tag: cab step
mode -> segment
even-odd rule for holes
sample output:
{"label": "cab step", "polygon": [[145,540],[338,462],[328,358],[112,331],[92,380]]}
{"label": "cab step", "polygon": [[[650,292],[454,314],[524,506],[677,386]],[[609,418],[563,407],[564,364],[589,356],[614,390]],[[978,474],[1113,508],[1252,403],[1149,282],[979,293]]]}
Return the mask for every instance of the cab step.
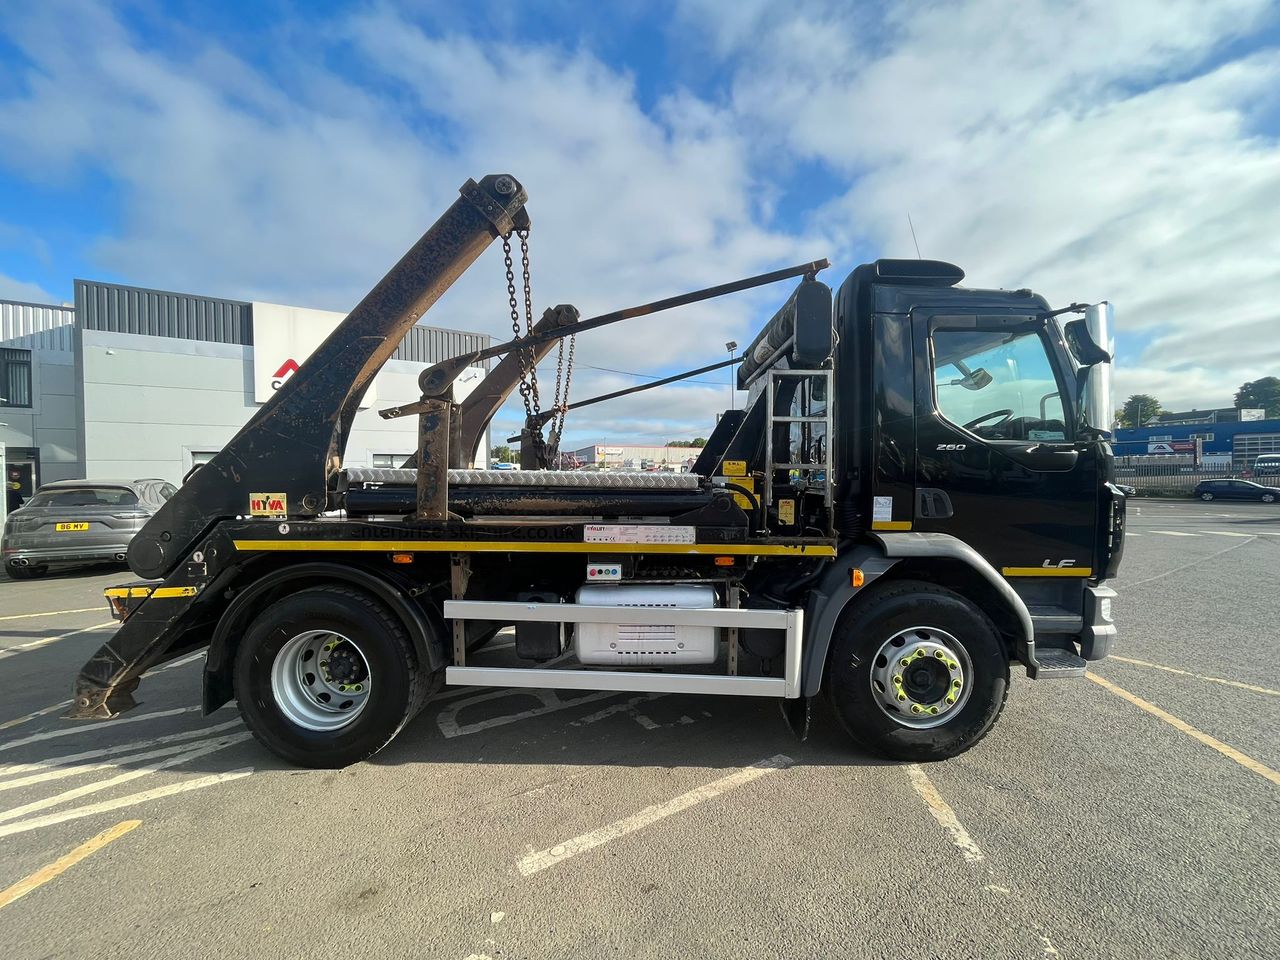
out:
{"label": "cab step", "polygon": [[1057,648],[1044,648],[1036,647],[1035,654],[1038,665],[1035,675],[1036,679],[1052,679],[1082,677],[1086,671],[1086,661],[1072,650]]}
{"label": "cab step", "polygon": [[1036,634],[1062,634],[1077,635],[1083,630],[1083,619],[1079,609],[1073,611],[1059,606],[1048,604],[1028,604],[1028,610],[1031,616]]}

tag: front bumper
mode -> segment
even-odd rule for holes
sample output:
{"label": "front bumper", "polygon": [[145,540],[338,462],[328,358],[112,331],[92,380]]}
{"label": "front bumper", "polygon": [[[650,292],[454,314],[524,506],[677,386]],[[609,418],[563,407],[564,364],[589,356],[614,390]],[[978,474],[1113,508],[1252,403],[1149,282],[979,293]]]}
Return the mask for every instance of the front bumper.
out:
{"label": "front bumper", "polygon": [[1086,585],[1084,589],[1083,606],[1083,629],[1077,638],[1080,645],[1081,655],[1086,661],[1102,660],[1110,654],[1112,644],[1117,632],[1112,616],[1112,602],[1117,596],[1116,591],[1102,582],[1095,585]]}

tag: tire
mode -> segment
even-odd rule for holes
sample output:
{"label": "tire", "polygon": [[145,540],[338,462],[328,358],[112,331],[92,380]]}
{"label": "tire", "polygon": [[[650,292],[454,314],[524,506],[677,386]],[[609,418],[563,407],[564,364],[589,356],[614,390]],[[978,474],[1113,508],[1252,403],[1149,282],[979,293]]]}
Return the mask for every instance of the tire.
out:
{"label": "tire", "polygon": [[1265,503],[1274,503],[1276,500],[1276,495],[1268,493],[1261,496],[1261,500]]}
{"label": "tire", "polygon": [[11,565],[6,565],[6,573],[11,579],[18,580],[23,580],[38,579],[48,575],[49,567],[45,565],[19,567]]}
{"label": "tire", "polygon": [[1200,494],[1200,499],[1206,502],[1214,500],[1214,494],[1206,492]]}
{"label": "tire", "polygon": [[[340,768],[367,759],[384,747],[425,704],[431,679],[418,663],[414,648],[402,624],[386,608],[362,592],[337,585],[306,589],[273,603],[249,625],[238,648],[233,671],[234,690],[243,720],[261,744],[289,763],[312,768]],[[300,638],[337,634],[351,642],[363,663],[368,692],[351,718],[299,696],[282,695],[280,678],[293,660]],[[323,722],[346,725],[328,729],[310,728],[297,720],[301,712],[320,717],[327,708],[335,715]],[[279,658],[281,673],[274,673]]]}
{"label": "tire", "polygon": [[[912,762],[941,760],[956,756],[979,742],[993,726],[1007,699],[1010,677],[1009,659],[1003,639],[987,616],[975,605],[952,591],[925,582],[903,581],[886,586],[844,617],[837,627],[824,684],[827,697],[846,732],[858,744],[889,759]],[[946,647],[956,643],[960,649],[957,664],[968,658],[967,694],[957,702],[951,716],[895,719],[872,684],[879,653],[900,631],[916,637],[946,637]],[[927,722],[935,725],[921,728],[907,724]],[[942,688],[948,691],[945,673]]]}

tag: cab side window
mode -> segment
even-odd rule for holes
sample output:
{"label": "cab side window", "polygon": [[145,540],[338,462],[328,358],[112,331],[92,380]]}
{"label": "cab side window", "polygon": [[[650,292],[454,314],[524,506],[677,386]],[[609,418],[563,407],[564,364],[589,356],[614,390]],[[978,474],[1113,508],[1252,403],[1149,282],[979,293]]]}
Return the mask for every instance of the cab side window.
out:
{"label": "cab side window", "polygon": [[948,421],[988,441],[1067,442],[1073,437],[1046,344],[1038,330],[1024,329],[934,329],[931,339],[936,410]]}

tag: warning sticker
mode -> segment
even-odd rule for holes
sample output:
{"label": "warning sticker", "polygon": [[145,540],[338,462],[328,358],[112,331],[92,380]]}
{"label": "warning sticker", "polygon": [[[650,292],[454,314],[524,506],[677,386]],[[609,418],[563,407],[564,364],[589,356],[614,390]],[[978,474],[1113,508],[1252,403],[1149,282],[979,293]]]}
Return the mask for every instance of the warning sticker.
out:
{"label": "warning sticker", "polygon": [[795,501],[791,499],[781,499],[778,503],[778,518],[781,523],[789,525],[794,525],[795,521]]}
{"label": "warning sticker", "polygon": [[726,460],[722,462],[722,475],[726,476],[739,477],[745,476],[747,471],[747,462],[739,460]]}
{"label": "warning sticker", "polygon": [[617,525],[589,524],[584,527],[583,540],[590,543],[602,543],[695,544],[695,528],[691,526],[659,525]]}
{"label": "warning sticker", "polygon": [[886,521],[891,521],[893,518],[893,497],[877,496],[873,498],[873,522]]}
{"label": "warning sticker", "polygon": [[287,503],[287,495],[283,493],[250,493],[249,512],[250,516],[261,517],[281,518],[288,516]]}
{"label": "warning sticker", "polygon": [[[735,487],[740,487],[753,494],[755,493],[755,481],[753,477],[740,476],[732,479],[732,482]],[[735,500],[740,507],[744,510],[751,510],[756,506],[751,498],[740,492],[733,490],[732,493]]]}

